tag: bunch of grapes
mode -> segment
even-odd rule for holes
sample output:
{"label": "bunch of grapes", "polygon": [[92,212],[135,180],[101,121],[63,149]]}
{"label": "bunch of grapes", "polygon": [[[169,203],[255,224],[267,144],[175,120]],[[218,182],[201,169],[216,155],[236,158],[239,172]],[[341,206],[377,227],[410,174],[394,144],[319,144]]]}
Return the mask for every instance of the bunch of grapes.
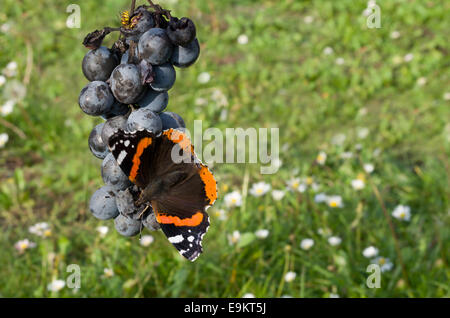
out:
{"label": "bunch of grapes", "polygon": [[[117,130],[132,131],[146,129],[156,134],[171,128],[185,128],[185,123],[179,114],[165,111],[169,101],[168,91],[172,88],[176,79],[175,67],[184,68],[194,64],[201,53],[194,23],[188,18],[178,19],[165,10],[149,1],[149,6],[144,5],[134,9],[134,0],[132,10],[122,13],[121,28],[105,28],[88,34],[83,43],[90,50],[85,56],[82,63],[83,73],[90,82],[82,90],[79,97],[79,105],[83,112],[92,116],[101,116],[105,121],[94,128],[89,137],[89,146],[92,153],[98,158],[103,160],[101,172],[105,185],[94,193],[90,201],[90,210],[95,217],[102,220],[114,219],[115,227],[120,234],[126,236],[134,236],[140,233],[143,227],[153,230],[160,229],[151,207],[138,209],[134,204],[139,194],[139,189],[129,181],[108,149],[108,140]],[[120,32],[119,38],[110,49],[102,45],[103,40],[109,33]]]}

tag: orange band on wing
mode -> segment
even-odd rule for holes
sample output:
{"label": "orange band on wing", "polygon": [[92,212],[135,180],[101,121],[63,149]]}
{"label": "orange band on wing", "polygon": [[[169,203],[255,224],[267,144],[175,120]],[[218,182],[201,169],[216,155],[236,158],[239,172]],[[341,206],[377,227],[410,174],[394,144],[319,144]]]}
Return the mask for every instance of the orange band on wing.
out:
{"label": "orange band on wing", "polygon": [[199,212],[195,213],[191,218],[181,219],[179,217],[175,216],[171,216],[164,214],[157,214],[156,217],[157,222],[161,224],[172,224],[176,226],[185,226],[194,227],[200,225],[203,219],[203,213]]}
{"label": "orange band on wing", "polygon": [[202,165],[202,167],[200,171],[200,176],[202,180],[205,185],[205,189],[206,195],[210,202],[210,206],[214,203],[217,198],[217,185],[213,175],[206,166]]}
{"label": "orange band on wing", "polygon": [[194,152],[194,150],[190,140],[186,134],[180,131],[172,129],[167,130],[162,133],[167,136],[169,140],[179,145],[184,151],[189,151],[192,155]]}
{"label": "orange band on wing", "polygon": [[152,143],[152,138],[148,137],[141,139],[138,144],[136,152],[133,158],[133,164],[132,168],[130,172],[129,179],[134,183],[141,163],[140,158],[145,149],[151,145]]}

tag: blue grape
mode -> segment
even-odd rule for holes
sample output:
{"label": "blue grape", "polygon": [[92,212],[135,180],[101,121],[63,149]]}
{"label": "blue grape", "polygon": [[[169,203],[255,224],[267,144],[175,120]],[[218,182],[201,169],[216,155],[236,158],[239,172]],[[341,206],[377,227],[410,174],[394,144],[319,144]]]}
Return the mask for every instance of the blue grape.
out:
{"label": "blue grape", "polygon": [[143,226],[150,230],[155,231],[160,229],[160,225],[157,221],[154,212],[149,207],[150,212],[147,212],[145,213],[142,222]]}
{"label": "blue grape", "polygon": [[131,64],[121,64],[115,68],[111,76],[111,89],[114,96],[120,103],[128,104],[132,104],[138,101],[145,90],[143,85],[141,79],[139,68],[135,65]]}
{"label": "blue grape", "polygon": [[132,30],[124,30],[126,35],[126,39],[129,41],[139,41],[141,35],[147,31],[155,26],[155,22],[152,14],[144,8],[140,7],[135,10],[135,15],[131,18],[138,20],[138,21]]}
{"label": "blue grape", "polygon": [[129,179],[121,169],[119,165],[114,157],[112,153],[109,153],[103,161],[102,164],[101,174],[104,182],[115,190],[123,190],[130,187],[131,183]]}
{"label": "blue grape", "polygon": [[135,236],[139,234],[141,230],[142,226],[142,221],[122,214],[120,214],[114,219],[115,227],[118,233],[124,236],[129,237]]}
{"label": "blue grape", "polygon": [[196,62],[200,54],[200,47],[199,43],[197,39],[193,41],[185,47],[179,46],[175,46],[170,62],[175,66],[181,68],[185,68],[190,66]]}
{"label": "blue grape", "polygon": [[116,202],[118,209],[121,214],[127,215],[134,214],[138,212],[138,208],[135,205],[133,196],[130,190],[130,188],[128,188],[122,191],[118,191],[116,197]]}
{"label": "blue grape", "polygon": [[101,137],[105,144],[108,145],[109,139],[110,137],[120,129],[124,131],[126,130],[127,120],[128,119],[124,116],[117,116],[107,120],[104,124],[101,134]]}
{"label": "blue grape", "polygon": [[121,102],[115,101],[111,108],[111,110],[107,113],[102,115],[101,117],[106,120],[117,116],[121,116],[125,115],[129,112],[129,108],[128,105],[120,103]]}
{"label": "blue grape", "polygon": [[127,126],[127,130],[131,132],[133,131],[145,129],[154,133],[157,134],[162,131],[162,123],[160,118],[157,114],[146,108],[141,108],[136,110],[131,113],[128,119]]}
{"label": "blue grape", "polygon": [[168,36],[174,45],[181,46],[186,46],[194,40],[196,36],[196,28],[194,22],[188,18],[184,17],[180,19],[172,18],[167,28],[167,32]]}
{"label": "blue grape", "polygon": [[[120,64],[128,64],[129,62],[129,57],[130,49],[129,49],[122,55]],[[138,46],[136,46],[135,49],[134,57],[139,58]]]}
{"label": "blue grape", "polygon": [[172,128],[174,129],[179,128],[186,128],[185,123],[181,116],[175,113],[171,112],[164,112],[159,115],[162,123],[162,130],[166,130]]}
{"label": "blue grape", "polygon": [[99,116],[109,112],[111,108],[114,103],[114,97],[107,83],[100,81],[95,81],[86,85],[82,90],[79,97],[79,105],[83,112],[89,115],[94,116]]}
{"label": "blue grape", "polygon": [[119,64],[117,56],[113,53],[106,47],[103,46],[99,48],[89,51],[85,56],[82,63],[82,70],[84,74],[89,81],[106,81],[110,76],[115,67]]}
{"label": "blue grape", "polygon": [[90,200],[90,204],[89,205],[91,213],[98,219],[103,220],[107,220],[115,218],[119,213],[115,200],[115,194],[114,190],[111,186],[105,185],[96,191],[92,196]]}
{"label": "blue grape", "polygon": [[88,143],[91,151],[94,155],[95,156],[100,159],[104,159],[107,155],[109,153],[108,148],[108,146],[104,143],[102,139],[101,134],[104,124],[105,123],[101,123],[94,128],[90,134]]}
{"label": "blue grape", "polygon": [[169,99],[169,94],[166,92],[157,92],[151,89],[149,89],[143,99],[141,99],[138,103],[139,107],[148,109],[156,113],[160,113],[165,110],[168,105]]}
{"label": "blue grape", "polygon": [[150,85],[152,89],[159,92],[163,91],[167,91],[172,88],[176,80],[176,72],[173,66],[169,62],[159,66],[154,66],[153,71],[155,74],[153,82],[152,81]]}
{"label": "blue grape", "polygon": [[160,65],[166,63],[172,55],[173,46],[168,36],[167,37],[166,31],[160,28],[153,28],[143,34],[139,40],[138,49],[141,59],[146,59],[150,63],[154,65]]}

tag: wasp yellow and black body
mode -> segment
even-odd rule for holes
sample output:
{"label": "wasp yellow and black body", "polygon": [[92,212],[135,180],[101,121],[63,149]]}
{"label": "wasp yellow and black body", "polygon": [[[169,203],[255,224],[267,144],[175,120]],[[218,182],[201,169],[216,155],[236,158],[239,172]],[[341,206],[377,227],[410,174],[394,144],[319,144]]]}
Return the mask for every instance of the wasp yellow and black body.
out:
{"label": "wasp yellow and black body", "polygon": [[134,15],[135,16],[130,16],[130,12],[128,11],[124,11],[121,15],[121,21],[122,27],[124,27],[126,29],[134,29],[136,26],[140,18],[140,14]]}

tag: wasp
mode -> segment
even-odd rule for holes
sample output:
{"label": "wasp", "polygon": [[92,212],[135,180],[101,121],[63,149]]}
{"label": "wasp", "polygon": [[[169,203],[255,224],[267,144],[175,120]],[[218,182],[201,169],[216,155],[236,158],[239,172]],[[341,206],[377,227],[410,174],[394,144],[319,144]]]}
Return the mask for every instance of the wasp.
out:
{"label": "wasp", "polygon": [[130,17],[130,12],[128,11],[123,11],[121,15],[121,22],[122,26],[126,29],[134,29],[138,22],[140,17],[139,15],[136,15],[132,17]]}

